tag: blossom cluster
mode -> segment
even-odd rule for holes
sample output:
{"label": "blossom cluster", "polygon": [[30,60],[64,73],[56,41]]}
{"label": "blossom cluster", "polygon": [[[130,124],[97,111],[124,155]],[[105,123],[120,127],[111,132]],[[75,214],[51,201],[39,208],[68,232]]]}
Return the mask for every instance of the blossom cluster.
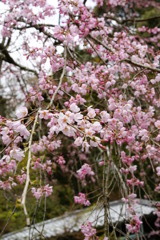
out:
{"label": "blossom cluster", "polygon": [[49,186],[48,184],[44,186],[39,188],[32,188],[32,193],[37,200],[41,198],[43,196],[47,197],[51,195],[53,191],[52,186]]}
{"label": "blossom cluster", "polygon": [[92,227],[92,223],[90,222],[86,222],[83,226],[82,224],[81,230],[85,237],[84,240],[88,240],[92,237],[95,236],[96,232],[96,229]]}
{"label": "blossom cluster", "polygon": [[75,203],[81,204],[85,206],[89,206],[90,204],[89,200],[86,199],[86,195],[83,193],[79,193],[78,196],[74,196],[74,199]]}

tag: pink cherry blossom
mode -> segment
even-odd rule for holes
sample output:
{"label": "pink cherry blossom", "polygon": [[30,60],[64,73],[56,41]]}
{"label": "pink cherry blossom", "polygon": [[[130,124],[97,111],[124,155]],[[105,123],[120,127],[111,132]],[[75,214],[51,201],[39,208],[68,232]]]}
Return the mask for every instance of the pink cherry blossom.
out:
{"label": "pink cherry blossom", "polygon": [[24,172],[22,175],[18,175],[16,178],[19,183],[22,184],[25,182],[26,178],[26,174]]}
{"label": "pink cherry blossom", "polygon": [[75,113],[79,112],[80,110],[80,108],[74,103],[73,102],[70,106],[70,110]]}
{"label": "pink cherry blossom", "polygon": [[141,227],[142,222],[139,218],[139,217],[135,215],[136,216],[132,216],[134,217],[130,220],[130,224],[126,224],[126,227],[128,231],[132,233],[137,233],[140,229],[140,225]]}
{"label": "pink cherry blossom", "polygon": [[48,119],[51,117],[51,112],[50,114],[48,110],[43,110],[39,111],[40,115],[39,113],[39,118],[47,120]]}
{"label": "pink cherry blossom", "polygon": [[155,122],[155,126],[159,129],[160,129],[160,120],[158,120]]}
{"label": "pink cherry blossom", "polygon": [[30,133],[27,129],[25,125],[21,124],[15,128],[15,132],[20,133],[21,136],[25,139],[27,139],[29,137]]}
{"label": "pink cherry blossom", "polygon": [[102,122],[106,123],[108,120],[109,119],[111,118],[109,113],[105,112],[107,111],[102,111],[100,114]]}
{"label": "pink cherry blossom", "polygon": [[74,120],[75,122],[80,123],[83,118],[83,115],[82,114],[78,112],[79,113],[75,113],[74,116]]}
{"label": "pink cherry blossom", "polygon": [[160,175],[160,167],[158,167],[156,168],[157,174],[159,177]]}
{"label": "pink cherry blossom", "polygon": [[92,176],[96,173],[94,173],[89,165],[90,164],[86,164],[82,165],[82,166],[77,172],[78,176],[81,180],[85,179],[86,176]]}
{"label": "pink cherry blossom", "polygon": [[37,188],[32,188],[31,190],[33,195],[37,200],[41,198],[43,196],[47,197],[51,195],[53,191],[52,186],[49,186],[48,184],[44,186],[36,189]]}
{"label": "pink cherry blossom", "polygon": [[16,112],[16,116],[19,118],[23,118],[27,116],[28,114],[28,109],[25,107],[22,107],[18,108]]}
{"label": "pink cherry blossom", "polygon": [[57,160],[55,161],[60,165],[64,165],[66,162],[63,156],[59,156]]}
{"label": "pink cherry blossom", "polygon": [[74,202],[80,204],[84,205],[85,206],[89,206],[90,204],[89,200],[87,200],[86,195],[83,193],[79,193],[78,196],[74,196]]}
{"label": "pink cherry blossom", "polygon": [[22,161],[23,157],[24,159],[24,151],[23,151],[19,148],[14,148],[16,149],[12,149],[10,152],[10,157],[16,160],[16,161],[20,161],[18,162]]}
{"label": "pink cherry blossom", "polygon": [[90,222],[85,223],[83,226],[82,224],[81,230],[85,237],[85,239],[83,240],[88,240],[96,234],[96,229],[92,227],[92,223]]}
{"label": "pink cherry blossom", "polygon": [[32,190],[31,190],[33,195],[37,200],[41,198],[43,195],[42,189],[41,188],[35,189],[37,188],[32,188]]}
{"label": "pink cherry blossom", "polygon": [[48,197],[49,196],[52,194],[53,190],[52,186],[49,186],[47,183],[47,185],[43,187],[43,192],[44,196]]}
{"label": "pink cherry blossom", "polygon": [[83,138],[81,137],[77,137],[75,141],[74,142],[75,145],[77,146],[81,146],[83,142]]}
{"label": "pink cherry blossom", "polygon": [[90,107],[86,110],[88,110],[88,114],[87,114],[89,118],[94,118],[96,115],[95,110],[92,108]]}

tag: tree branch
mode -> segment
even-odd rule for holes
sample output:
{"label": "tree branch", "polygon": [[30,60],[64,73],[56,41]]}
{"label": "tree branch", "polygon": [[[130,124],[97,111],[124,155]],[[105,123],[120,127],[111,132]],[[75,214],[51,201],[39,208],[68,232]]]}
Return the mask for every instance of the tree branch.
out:
{"label": "tree branch", "polygon": [[37,28],[35,29],[40,30],[45,27],[54,27],[57,25],[49,24],[32,24],[28,25],[20,27],[12,27],[16,30],[22,30],[30,28]]}
{"label": "tree branch", "polygon": [[[128,62],[129,63],[138,67],[144,68],[152,71],[160,73],[160,69],[151,67],[152,66],[147,66],[133,61],[129,59],[123,59],[122,61]],[[104,47],[104,48],[113,53],[114,53],[114,50],[109,48],[102,42],[98,39],[93,37],[90,35],[89,34],[89,38],[93,40]]]}
{"label": "tree branch", "polygon": [[24,210],[24,213],[26,217],[26,223],[28,227],[30,224],[30,220],[26,205],[26,198],[29,185],[30,181],[30,167],[32,155],[31,152],[31,147],[33,139],[33,135],[35,131],[36,126],[38,118],[39,111],[37,111],[33,125],[31,132],[30,139],[29,138],[28,153],[28,157],[27,164],[26,169],[27,167],[27,173],[26,180],[22,195],[21,202],[22,205]]}
{"label": "tree branch", "polygon": [[15,66],[19,67],[20,69],[26,71],[34,73],[37,77],[38,75],[36,71],[26,67],[16,62],[15,61],[10,55],[6,48],[4,47],[2,43],[0,43],[0,44],[1,60],[9,63],[14,65]]}
{"label": "tree branch", "polygon": [[104,48],[113,53],[114,53],[114,50],[109,48],[110,47],[108,47],[102,42],[98,39],[93,37],[94,36],[89,35],[89,38],[93,40],[104,47]]}
{"label": "tree branch", "polygon": [[125,60],[121,60],[127,62],[138,67],[144,68],[155,72],[159,72],[160,74],[160,69],[156,68],[155,68],[148,66],[138,63],[135,62],[129,59],[123,59]]}
{"label": "tree branch", "polygon": [[126,22],[141,22],[153,20],[158,19],[160,18],[160,16],[155,16],[153,17],[152,17],[144,19],[128,19],[124,20],[121,22],[122,24]]}
{"label": "tree branch", "polygon": [[135,22],[133,23],[138,22],[142,22],[149,21],[153,20],[158,19],[160,18],[160,16],[156,16],[148,18],[142,19],[136,19],[132,18],[134,19],[129,19],[121,20],[113,16],[110,16],[108,15],[104,18],[116,21],[118,24],[123,24],[129,22]]}
{"label": "tree branch", "polygon": [[58,86],[55,91],[50,102],[47,107],[48,110],[52,105],[56,96],[58,92],[61,87],[64,75],[65,75],[66,67],[66,65],[67,51],[65,46],[64,51],[64,62],[65,60],[64,64],[61,76],[60,75],[60,80]]}

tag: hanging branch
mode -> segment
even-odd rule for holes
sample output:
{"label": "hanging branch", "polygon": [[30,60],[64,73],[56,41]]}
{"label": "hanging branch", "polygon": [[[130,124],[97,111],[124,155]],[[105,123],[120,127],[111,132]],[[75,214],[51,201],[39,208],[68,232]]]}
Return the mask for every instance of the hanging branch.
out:
{"label": "hanging branch", "polygon": [[29,138],[28,153],[28,157],[26,169],[27,169],[25,186],[24,187],[21,200],[21,203],[23,207],[25,216],[26,216],[26,223],[28,227],[30,224],[30,220],[28,212],[26,205],[26,198],[27,194],[30,181],[30,167],[32,156],[31,151],[31,147],[33,139],[33,135],[35,131],[36,126],[38,118],[39,111],[37,111],[31,132],[30,139]]}

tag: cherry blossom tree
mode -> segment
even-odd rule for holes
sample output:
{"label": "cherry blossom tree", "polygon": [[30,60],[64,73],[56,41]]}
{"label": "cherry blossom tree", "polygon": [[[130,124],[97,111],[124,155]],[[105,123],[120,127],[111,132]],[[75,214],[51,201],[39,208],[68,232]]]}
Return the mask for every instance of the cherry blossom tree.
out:
{"label": "cherry blossom tree", "polygon": [[[23,80],[29,77],[35,79],[34,85],[27,89],[22,107],[17,108],[16,117],[10,120],[0,116],[0,133],[3,145],[1,152],[0,169],[0,188],[5,191],[13,191],[19,185],[24,186],[21,195],[18,199],[24,211],[27,225],[31,224],[27,204],[27,194],[32,194],[37,200],[54,194],[54,184],[50,184],[48,178],[55,174],[55,165],[64,173],[67,172],[75,178],[81,187],[81,191],[76,193],[73,200],[77,204],[87,206],[91,204],[88,193],[84,192],[86,186],[95,184],[99,186],[101,192],[96,201],[102,201],[105,210],[104,239],[110,239],[110,234],[108,228],[108,209],[110,197],[117,185],[120,198],[126,203],[129,220],[126,224],[126,240],[131,232],[138,234],[142,221],[136,214],[135,207],[138,198],[157,199],[160,188],[159,178],[160,174],[160,100],[159,95],[160,91],[160,54],[159,50],[160,28],[155,25],[151,28],[146,23],[159,20],[159,15],[143,18],[142,13],[147,9],[160,9],[159,1],[138,0],[95,0],[96,7],[89,6],[86,0],[58,0],[58,7],[54,7],[54,3],[50,4],[45,0],[30,1],[2,0],[3,12],[0,17],[1,29],[2,36],[0,46],[1,78],[9,82],[11,78]],[[96,239],[96,231],[89,222],[82,226],[82,232],[86,240]],[[20,52],[21,58],[20,60],[12,53],[13,49]],[[159,207],[157,204],[157,223],[160,219]],[[67,153],[66,158],[62,152],[63,147]],[[55,22],[58,13],[59,21]]]}

